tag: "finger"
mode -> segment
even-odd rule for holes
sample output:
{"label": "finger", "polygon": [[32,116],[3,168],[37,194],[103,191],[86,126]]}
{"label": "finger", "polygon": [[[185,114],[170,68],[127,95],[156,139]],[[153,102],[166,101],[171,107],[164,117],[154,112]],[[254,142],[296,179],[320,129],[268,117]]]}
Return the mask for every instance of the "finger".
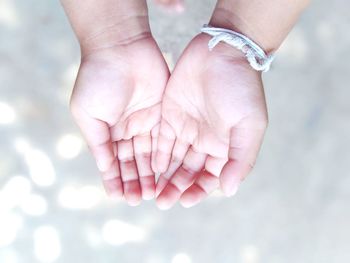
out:
{"label": "finger", "polygon": [[188,188],[182,195],[180,199],[180,203],[185,207],[190,207],[195,205],[199,203],[211,193],[219,187],[219,176],[223,167],[227,161],[226,159],[211,157],[213,156],[208,156],[205,165],[205,170],[201,172],[196,180],[193,185]]}
{"label": "finger", "polygon": [[102,179],[104,187],[107,193],[110,197],[119,199],[123,197],[123,186],[122,181],[120,175],[119,164],[118,159],[115,159],[108,171],[102,173]]}
{"label": "finger", "polygon": [[153,198],[155,193],[155,177],[151,167],[151,149],[152,151],[151,142],[151,138],[150,134],[147,134],[143,136],[136,136],[133,138],[133,142],[135,158],[137,166],[142,195],[143,200],[148,200]]}
{"label": "finger", "polygon": [[134,154],[132,140],[122,140],[117,142],[118,148],[118,157],[121,175],[123,183],[124,194],[125,198],[129,205],[135,206],[139,204],[141,200],[141,191],[137,169],[136,162],[134,158]]}
{"label": "finger", "polygon": [[206,157],[206,153],[199,153],[193,150],[192,146],[188,151],[185,157],[184,161],[182,165],[175,173],[171,178],[166,186],[163,190],[159,195],[157,199],[157,204],[159,208],[164,209],[168,209],[173,206],[180,197],[183,192],[195,181],[196,177],[200,171],[204,168]]}
{"label": "finger", "polygon": [[168,169],[171,157],[172,150],[175,142],[175,134],[171,126],[163,119],[161,122],[158,140],[157,144],[156,163],[156,171],[154,172],[162,173],[166,171]]}
{"label": "finger", "polygon": [[156,166],[156,161],[157,145],[159,133],[160,125],[158,124],[151,130],[152,144],[151,164],[152,169],[155,174],[157,169]]}
{"label": "finger", "polygon": [[158,103],[146,109],[138,110],[130,115],[128,118],[127,124],[125,129],[125,133],[124,135],[126,139],[129,139],[138,134],[145,134],[149,132],[154,126],[160,123],[161,117],[161,103]]}
{"label": "finger", "polygon": [[119,121],[118,123],[110,128],[110,132],[112,141],[116,142],[126,138],[125,137],[124,134],[125,136],[126,125],[125,121]]}
{"label": "finger", "polygon": [[165,187],[169,181],[171,177],[181,165],[182,164],[188,150],[190,146],[189,143],[179,140],[181,139],[176,139],[173,149],[170,164],[166,172],[161,174],[160,175],[157,182],[156,189],[156,195],[157,197],[160,193]]}
{"label": "finger", "polygon": [[231,196],[235,194],[239,186],[241,181],[247,176],[254,166],[261,144],[263,139],[264,133],[266,126],[247,125],[243,127],[237,127],[232,129],[230,139],[229,160],[225,165],[221,173],[220,178],[220,184],[223,191],[226,196]]}
{"label": "finger", "polygon": [[210,193],[219,187],[219,178],[215,176],[207,171],[202,171],[199,175],[194,184],[189,187],[182,195],[180,199],[180,201],[181,205],[187,208],[191,207],[197,204],[207,197]]}
{"label": "finger", "polygon": [[107,171],[110,167],[114,160],[114,157],[112,144],[109,127],[107,123],[103,121],[93,118],[87,115],[87,113],[81,110],[71,107],[72,113],[78,125],[81,130],[90,150],[96,161],[99,171],[103,172]]}

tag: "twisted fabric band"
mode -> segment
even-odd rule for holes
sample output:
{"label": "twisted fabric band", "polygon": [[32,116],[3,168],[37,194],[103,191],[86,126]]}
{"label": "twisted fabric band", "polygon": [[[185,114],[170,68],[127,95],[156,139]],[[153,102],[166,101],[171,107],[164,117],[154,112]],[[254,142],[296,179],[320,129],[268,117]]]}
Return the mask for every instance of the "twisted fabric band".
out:
{"label": "twisted fabric band", "polygon": [[241,34],[228,29],[212,27],[208,25],[205,25],[201,28],[201,32],[209,35],[213,37],[208,44],[209,50],[212,50],[218,43],[222,41],[242,51],[245,55],[252,68],[258,71],[262,71],[267,72],[270,68],[270,66],[275,56],[272,54],[267,55],[261,47],[247,37]]}

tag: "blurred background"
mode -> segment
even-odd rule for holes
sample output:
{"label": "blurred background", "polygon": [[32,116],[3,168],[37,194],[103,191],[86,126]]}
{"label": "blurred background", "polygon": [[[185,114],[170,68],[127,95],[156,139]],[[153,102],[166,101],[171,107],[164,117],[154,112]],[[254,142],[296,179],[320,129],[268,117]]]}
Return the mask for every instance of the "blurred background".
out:
{"label": "blurred background", "polygon": [[[108,200],[103,191],[95,165],[68,111],[68,101],[79,63],[79,48],[59,1],[31,0],[0,0],[0,263],[56,262],[117,263],[219,263],[350,262],[350,138],[350,85],[350,52],[350,2],[341,0],[313,2],[281,48],[271,71],[264,75],[270,122],[265,141],[256,167],[234,198],[227,199],[216,193],[196,207],[187,210],[178,206],[169,211],[158,211],[153,201],[143,202],[140,207],[128,207],[125,203]],[[187,0],[185,13],[171,14],[149,3],[152,29],[169,64],[173,66],[182,50],[192,37],[197,34],[201,25],[208,22],[215,0]]]}

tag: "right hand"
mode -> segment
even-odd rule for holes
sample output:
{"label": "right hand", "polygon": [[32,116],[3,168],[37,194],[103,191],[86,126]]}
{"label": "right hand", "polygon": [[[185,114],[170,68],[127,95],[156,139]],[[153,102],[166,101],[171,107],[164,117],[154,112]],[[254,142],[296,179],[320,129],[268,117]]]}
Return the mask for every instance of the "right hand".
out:
{"label": "right hand", "polygon": [[169,75],[169,71],[162,55],[153,38],[150,34],[130,43],[96,50],[83,57],[74,89],[71,99],[71,110],[74,117],[83,134],[100,170],[105,188],[110,195],[118,197],[124,196],[129,205],[138,205],[142,199],[152,199],[155,191],[155,178],[151,166],[151,154],[155,151],[151,133],[155,133],[160,121],[161,111],[161,100]]}

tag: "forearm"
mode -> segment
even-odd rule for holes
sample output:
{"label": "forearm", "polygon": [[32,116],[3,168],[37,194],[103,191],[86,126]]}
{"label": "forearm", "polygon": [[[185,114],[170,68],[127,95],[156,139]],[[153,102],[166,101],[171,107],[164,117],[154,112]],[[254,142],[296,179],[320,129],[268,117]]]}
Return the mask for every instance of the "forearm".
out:
{"label": "forearm", "polygon": [[218,0],[217,4],[211,19],[210,24],[211,26],[227,28],[241,33],[247,36],[258,44],[267,52],[271,52],[277,50],[296,22],[301,13],[308,4],[309,0],[268,0],[264,1],[260,0]]}
{"label": "forearm", "polygon": [[87,54],[94,50],[106,48],[121,44],[126,44],[137,40],[141,38],[150,36],[150,29],[148,19],[148,13],[146,0],[72,0],[61,0],[62,4],[79,41],[82,50],[82,54]]}

